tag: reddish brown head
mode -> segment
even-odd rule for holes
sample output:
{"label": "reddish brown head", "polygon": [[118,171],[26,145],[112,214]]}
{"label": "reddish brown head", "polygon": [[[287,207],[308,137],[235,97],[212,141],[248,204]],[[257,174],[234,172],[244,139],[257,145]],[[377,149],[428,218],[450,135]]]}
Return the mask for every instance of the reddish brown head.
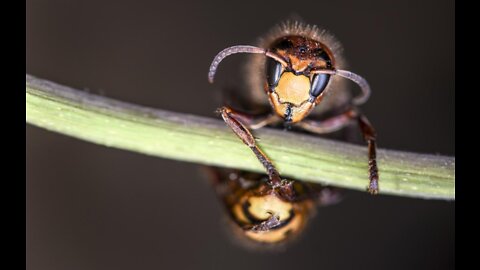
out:
{"label": "reddish brown head", "polygon": [[323,99],[325,90],[330,82],[333,75],[337,75],[352,80],[362,88],[362,94],[353,99],[352,103],[356,105],[364,103],[370,95],[370,88],[366,80],[360,76],[349,71],[337,69],[334,55],[328,46],[311,36],[298,34],[286,34],[275,39],[264,48],[244,45],[230,47],[223,50],[214,58],[209,71],[209,81],[212,82],[219,63],[227,56],[238,53],[252,53],[263,54],[268,57],[265,65],[266,79],[264,83],[264,88],[274,112],[287,122],[294,123],[298,122],[305,118]]}
{"label": "reddish brown head", "polygon": [[300,121],[307,116],[310,112],[322,99],[324,91],[330,80],[331,74],[321,73],[316,73],[319,71],[334,71],[335,61],[332,53],[326,46],[319,42],[302,36],[286,36],[280,38],[273,42],[267,53],[266,70],[267,80],[265,83],[265,89],[273,108],[277,114],[285,119],[285,121],[294,123]]}

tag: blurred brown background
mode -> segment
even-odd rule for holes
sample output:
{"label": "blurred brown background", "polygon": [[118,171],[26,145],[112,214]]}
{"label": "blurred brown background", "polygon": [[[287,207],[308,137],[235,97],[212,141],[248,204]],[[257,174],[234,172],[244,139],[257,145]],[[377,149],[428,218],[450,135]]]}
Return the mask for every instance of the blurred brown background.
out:
{"label": "blurred brown background", "polygon": [[[343,44],[351,69],[367,78],[373,89],[372,98],[362,108],[378,131],[380,147],[409,151],[455,155],[455,109],[454,0],[401,1],[242,1],[227,3],[216,1],[207,3],[174,1],[102,1],[28,0],[27,5],[27,73],[73,87],[125,101],[163,109],[214,117],[213,111],[220,105],[219,91],[222,87],[235,82],[243,56],[233,57],[221,65],[216,85],[208,85],[206,74],[212,57],[221,49],[234,44],[249,44],[275,24],[294,12],[309,22],[328,28]],[[95,145],[27,125],[27,269],[246,269],[454,269],[455,202],[433,201],[386,196],[372,197],[365,193],[349,191],[344,201],[336,206],[321,209],[302,239],[282,254],[266,254],[246,250],[232,243],[222,226],[223,209],[196,165],[157,158]]]}

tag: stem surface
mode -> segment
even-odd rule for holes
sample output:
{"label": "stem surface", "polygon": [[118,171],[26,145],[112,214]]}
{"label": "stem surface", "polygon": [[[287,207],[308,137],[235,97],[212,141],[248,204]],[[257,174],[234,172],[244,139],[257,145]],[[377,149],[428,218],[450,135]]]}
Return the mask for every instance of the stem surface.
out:
{"label": "stem surface", "polygon": [[[264,172],[263,168],[249,148],[245,146],[221,120],[142,107],[91,94],[27,75],[26,80],[26,98],[27,122],[36,126],[98,144],[160,157],[203,164]],[[357,145],[272,129],[264,128],[255,131],[255,135],[259,140],[259,146],[273,160],[283,177],[303,180],[365,191],[368,181],[368,170],[367,149],[366,145]],[[455,157],[421,154],[379,149],[377,153],[380,181],[380,194],[387,194],[423,198],[455,200]]]}

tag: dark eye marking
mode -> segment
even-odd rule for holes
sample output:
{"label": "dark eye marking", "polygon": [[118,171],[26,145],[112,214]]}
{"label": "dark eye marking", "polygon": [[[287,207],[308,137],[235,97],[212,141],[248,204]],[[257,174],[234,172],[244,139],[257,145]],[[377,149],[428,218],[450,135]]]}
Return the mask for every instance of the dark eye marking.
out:
{"label": "dark eye marking", "polygon": [[311,87],[310,91],[310,95],[316,97],[318,97],[323,91],[325,89],[330,77],[330,75],[328,74],[315,74],[312,79]]}
{"label": "dark eye marking", "polygon": [[268,85],[270,90],[273,91],[273,88],[277,86],[279,80],[282,73],[282,65],[278,62],[271,58],[267,58],[266,63],[266,74]]}
{"label": "dark eye marking", "polygon": [[315,50],[314,48],[312,52],[315,56],[320,57],[324,58],[321,56],[325,53],[323,49],[321,48],[315,48]]}
{"label": "dark eye marking", "polygon": [[322,59],[326,61],[327,63],[327,68],[331,68],[332,67],[331,60],[327,52],[321,48],[317,48],[313,50],[313,54],[317,57]]}
{"label": "dark eye marking", "polygon": [[282,40],[277,43],[275,47],[281,50],[287,49],[293,47],[293,42],[286,38]]}

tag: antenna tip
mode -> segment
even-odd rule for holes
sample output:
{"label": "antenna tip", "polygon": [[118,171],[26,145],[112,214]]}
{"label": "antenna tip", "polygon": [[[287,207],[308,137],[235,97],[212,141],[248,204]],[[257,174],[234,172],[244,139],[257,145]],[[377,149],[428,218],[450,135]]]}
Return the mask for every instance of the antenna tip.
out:
{"label": "antenna tip", "polygon": [[213,83],[214,79],[214,74],[209,73],[208,76],[208,81],[209,83]]}

